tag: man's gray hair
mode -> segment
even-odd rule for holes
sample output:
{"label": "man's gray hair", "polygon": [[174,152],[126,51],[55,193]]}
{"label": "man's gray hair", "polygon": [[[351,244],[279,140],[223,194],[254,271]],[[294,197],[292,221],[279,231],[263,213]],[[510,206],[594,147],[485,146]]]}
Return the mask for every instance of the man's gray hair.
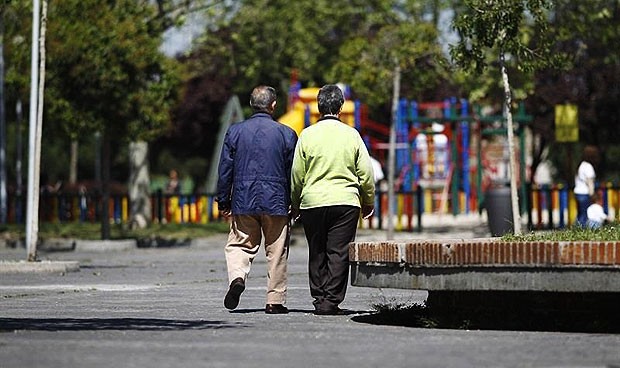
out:
{"label": "man's gray hair", "polygon": [[254,88],[251,95],[250,100],[250,105],[255,112],[265,112],[271,114],[272,112],[272,105],[275,100],[276,102],[276,92],[274,88],[269,86],[262,85]]}

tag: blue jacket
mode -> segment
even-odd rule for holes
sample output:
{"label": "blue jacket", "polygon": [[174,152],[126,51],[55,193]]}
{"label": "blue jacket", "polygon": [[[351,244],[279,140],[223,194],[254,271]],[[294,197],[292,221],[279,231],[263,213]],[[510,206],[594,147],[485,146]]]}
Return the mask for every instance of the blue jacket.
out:
{"label": "blue jacket", "polygon": [[231,209],[233,215],[253,215],[262,214],[278,216],[288,215],[290,203],[290,190],[291,170],[297,136],[294,130],[274,120],[269,114],[259,112],[242,122],[231,125],[226,133],[219,163],[219,174],[216,200],[220,209]]}

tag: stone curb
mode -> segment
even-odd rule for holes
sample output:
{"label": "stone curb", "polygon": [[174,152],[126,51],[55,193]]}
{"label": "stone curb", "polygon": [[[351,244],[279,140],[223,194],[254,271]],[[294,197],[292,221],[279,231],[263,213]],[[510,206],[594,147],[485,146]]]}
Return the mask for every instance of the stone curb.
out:
{"label": "stone curb", "polygon": [[[135,239],[115,240],[88,240],[65,238],[50,238],[48,239],[41,239],[37,247],[37,251],[50,252],[76,251],[97,252],[120,251],[124,251],[137,248],[137,242]],[[25,246],[21,240],[16,243],[9,245],[8,242],[0,242],[0,247],[24,248]]]}
{"label": "stone curb", "polygon": [[37,262],[15,261],[0,261],[0,274],[7,273],[58,273],[75,272],[80,270],[79,263],[76,261],[41,261]]}
{"label": "stone curb", "polygon": [[80,251],[98,252],[117,251],[124,251],[133,249],[137,248],[137,241],[134,239],[128,239],[126,240],[76,240],[75,250]]}

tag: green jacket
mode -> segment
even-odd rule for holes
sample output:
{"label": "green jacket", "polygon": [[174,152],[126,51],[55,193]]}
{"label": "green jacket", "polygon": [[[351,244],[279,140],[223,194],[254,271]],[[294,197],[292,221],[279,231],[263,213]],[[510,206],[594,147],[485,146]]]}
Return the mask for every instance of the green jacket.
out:
{"label": "green jacket", "polygon": [[292,207],[302,209],[339,205],[348,205],[360,207],[360,203],[364,205],[374,205],[375,190],[372,167],[368,152],[357,130],[334,118],[321,118],[317,123],[303,130],[296,145],[292,169],[291,192]]}

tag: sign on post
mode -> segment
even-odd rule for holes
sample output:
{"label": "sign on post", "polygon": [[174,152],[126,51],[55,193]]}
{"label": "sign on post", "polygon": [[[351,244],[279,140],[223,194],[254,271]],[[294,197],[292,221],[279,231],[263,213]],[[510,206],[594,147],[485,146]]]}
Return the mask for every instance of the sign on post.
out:
{"label": "sign on post", "polygon": [[555,122],[556,142],[578,142],[579,138],[578,115],[578,107],[573,104],[555,105]]}

